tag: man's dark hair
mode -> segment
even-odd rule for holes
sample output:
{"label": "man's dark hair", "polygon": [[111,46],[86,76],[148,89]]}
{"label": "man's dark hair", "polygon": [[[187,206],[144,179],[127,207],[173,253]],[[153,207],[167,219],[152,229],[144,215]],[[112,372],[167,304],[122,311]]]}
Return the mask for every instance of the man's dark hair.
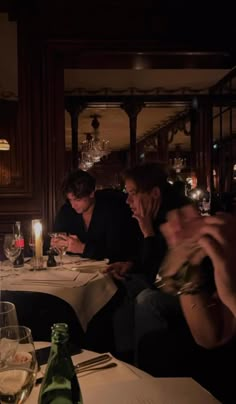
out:
{"label": "man's dark hair", "polygon": [[163,164],[159,163],[143,163],[145,164],[135,166],[124,171],[123,176],[124,181],[129,180],[133,180],[136,185],[138,191],[145,192],[151,191],[155,186],[159,187],[162,192],[168,185],[167,178],[167,173],[165,169]]}
{"label": "man's dark hair", "polygon": [[68,193],[72,193],[76,198],[82,198],[90,195],[95,189],[96,182],[95,178],[85,171],[78,169],[78,170],[68,173],[64,179],[62,185],[62,192],[64,197],[66,198]]}

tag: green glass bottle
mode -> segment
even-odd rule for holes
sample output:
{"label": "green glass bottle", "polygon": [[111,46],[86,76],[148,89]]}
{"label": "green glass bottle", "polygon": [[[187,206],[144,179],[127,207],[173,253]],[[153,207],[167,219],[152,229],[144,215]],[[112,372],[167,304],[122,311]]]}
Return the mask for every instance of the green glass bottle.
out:
{"label": "green glass bottle", "polygon": [[82,404],[83,402],[79,384],[67,346],[69,337],[68,329],[68,325],[64,323],[55,323],[52,328],[52,336],[51,340],[52,342],[51,349],[45,374],[39,394],[38,404]]}

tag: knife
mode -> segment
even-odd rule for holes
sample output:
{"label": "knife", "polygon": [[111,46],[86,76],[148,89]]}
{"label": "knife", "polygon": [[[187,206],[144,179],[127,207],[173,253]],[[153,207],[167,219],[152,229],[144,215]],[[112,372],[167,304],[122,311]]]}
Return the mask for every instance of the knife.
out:
{"label": "knife", "polygon": [[102,354],[104,355],[100,355],[85,361],[77,363],[75,366],[75,368],[79,368],[92,365],[99,363],[107,362],[108,361],[112,359],[111,355],[107,354]]}
{"label": "knife", "polygon": [[[78,363],[74,366],[75,370],[80,369],[85,367],[89,367],[91,366],[109,361],[112,359],[112,356],[108,354],[104,354],[95,357],[88,360],[83,361]],[[41,383],[43,379],[43,377],[38,377],[36,380],[35,384],[37,385]]]}

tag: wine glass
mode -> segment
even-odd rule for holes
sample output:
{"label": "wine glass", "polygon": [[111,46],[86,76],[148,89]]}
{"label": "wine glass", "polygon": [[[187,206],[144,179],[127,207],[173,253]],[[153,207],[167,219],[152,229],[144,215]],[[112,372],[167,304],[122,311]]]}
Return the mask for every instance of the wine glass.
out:
{"label": "wine glass", "polygon": [[60,259],[60,266],[62,269],[63,265],[63,256],[65,255],[68,248],[68,237],[66,232],[52,232],[54,233],[49,233],[49,235],[51,238],[51,247],[56,250],[59,255]]}
{"label": "wine glass", "polygon": [[11,325],[18,325],[18,321],[17,316],[15,305],[13,303],[6,301],[0,301],[0,327],[3,327]]}
{"label": "wine glass", "polygon": [[22,404],[26,401],[35,383],[37,371],[37,364],[35,350],[30,329],[24,326],[9,326],[0,328],[0,403]]}
{"label": "wine glass", "polygon": [[21,252],[21,248],[17,246],[16,241],[16,235],[13,233],[12,233],[5,234],[3,247],[5,256],[8,258],[12,265],[12,269],[14,266],[14,262]]}
{"label": "wine glass", "polygon": [[157,288],[161,288],[164,292],[176,295],[179,295],[183,293],[187,293],[191,294],[198,293],[200,287],[204,284],[207,277],[207,271],[200,270],[200,266],[204,255],[203,251],[197,243],[191,239],[186,239],[185,241],[169,249],[161,265],[155,281],[154,283]]}
{"label": "wine glass", "polygon": [[35,254],[35,237],[34,239],[33,235],[30,235],[29,241],[28,243],[31,253],[32,256],[36,255]]}

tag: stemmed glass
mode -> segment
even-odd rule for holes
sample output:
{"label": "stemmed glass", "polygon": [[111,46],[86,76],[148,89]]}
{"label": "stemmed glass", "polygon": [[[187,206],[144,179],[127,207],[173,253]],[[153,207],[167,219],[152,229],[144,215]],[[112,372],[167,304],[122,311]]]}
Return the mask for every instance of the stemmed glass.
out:
{"label": "stemmed glass", "polygon": [[29,240],[28,244],[32,255],[33,257],[35,253],[35,244],[34,237],[31,235],[29,239]]}
{"label": "stemmed glass", "polygon": [[14,262],[21,252],[21,248],[16,245],[16,235],[13,233],[12,233],[5,234],[3,247],[5,256],[8,258],[12,265],[11,265],[13,270],[14,266]]}
{"label": "stemmed glass", "polygon": [[15,305],[13,303],[6,301],[0,301],[0,327],[3,327],[11,325],[18,325],[18,321],[17,316]]}
{"label": "stemmed glass", "polygon": [[66,232],[52,232],[54,233],[49,233],[49,237],[50,236],[52,240],[51,243],[51,247],[59,254],[60,260],[60,267],[63,268],[63,256],[65,255],[68,248],[68,237]]}
{"label": "stemmed glass", "polygon": [[0,328],[0,402],[5,403],[17,404],[24,403],[27,399],[35,383],[37,371],[37,364],[34,346],[30,328],[22,326],[9,326]]}

